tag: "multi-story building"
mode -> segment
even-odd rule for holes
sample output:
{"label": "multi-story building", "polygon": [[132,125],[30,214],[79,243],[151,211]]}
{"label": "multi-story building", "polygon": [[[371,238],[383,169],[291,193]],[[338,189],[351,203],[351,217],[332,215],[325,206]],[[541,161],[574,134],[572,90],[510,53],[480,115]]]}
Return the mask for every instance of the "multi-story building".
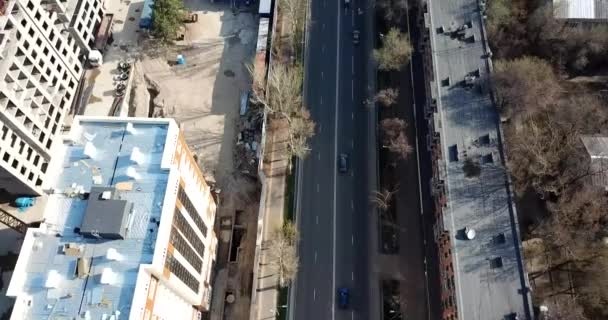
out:
{"label": "multi-story building", "polygon": [[533,319],[529,285],[523,262],[517,217],[509,177],[506,170],[499,116],[494,103],[488,78],[492,68],[491,56],[486,42],[484,26],[484,13],[485,1],[469,0],[420,0],[420,24],[425,26],[423,38],[425,56],[424,61],[426,76],[429,80],[426,87],[428,99],[425,115],[429,121],[429,141],[433,162],[433,177],[432,184],[435,219],[434,234],[439,253],[439,271],[441,286],[442,320],[468,319]]}
{"label": "multi-story building", "polygon": [[177,124],[171,119],[160,119],[76,117],[69,133],[53,150],[54,157],[49,166],[49,177],[43,185],[49,197],[42,226],[28,229],[7,293],[16,299],[11,319],[120,319],[155,319],[195,319],[209,309],[217,240],[213,227],[216,210],[215,198],[188,148]]}
{"label": "multi-story building", "polygon": [[57,1],[23,0],[0,0],[0,187],[12,193],[37,195],[41,194],[51,155],[50,151],[58,133],[75,97],[79,81],[83,72],[83,57],[89,50],[87,44],[92,42],[91,35],[101,20],[102,13],[101,0],[70,0],[66,2]]}

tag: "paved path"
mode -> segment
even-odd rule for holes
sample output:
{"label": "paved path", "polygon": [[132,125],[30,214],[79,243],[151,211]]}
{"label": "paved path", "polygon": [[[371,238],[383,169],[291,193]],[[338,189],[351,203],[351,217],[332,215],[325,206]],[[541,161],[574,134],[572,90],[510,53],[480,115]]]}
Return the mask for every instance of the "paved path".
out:
{"label": "paved path", "polygon": [[284,153],[287,144],[286,135],[286,129],[281,129],[268,133],[265,152],[268,161],[264,163],[264,173],[266,177],[267,186],[266,191],[262,196],[261,202],[266,205],[261,218],[262,224],[262,231],[261,248],[259,258],[259,268],[254,278],[256,301],[252,305],[251,318],[260,320],[267,319],[275,319],[277,311],[284,311],[284,309],[278,310],[276,305],[278,290],[277,284],[278,280],[276,273],[276,268],[268,264],[268,260],[265,249],[265,245],[270,240],[272,231],[278,226],[282,225],[286,198],[285,197],[286,177],[288,165],[288,160]]}

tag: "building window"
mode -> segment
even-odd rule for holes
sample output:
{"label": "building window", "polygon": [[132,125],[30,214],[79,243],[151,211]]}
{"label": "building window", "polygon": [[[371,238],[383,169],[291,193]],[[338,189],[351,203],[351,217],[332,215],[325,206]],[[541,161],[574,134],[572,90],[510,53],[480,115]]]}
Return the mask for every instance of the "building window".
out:
{"label": "building window", "polygon": [[190,216],[205,238],[207,237],[207,227],[204,222],[200,215],[187,195],[184,190],[180,185],[178,192],[178,198]]}
{"label": "building window", "polygon": [[27,23],[25,19],[23,19],[21,20],[21,24],[24,28],[25,27]]}
{"label": "building window", "polygon": [[34,31],[31,27],[28,31],[28,33],[32,38],[34,35]]}
{"label": "building window", "polygon": [[183,237],[177,230],[175,227],[172,227],[170,235],[170,241],[174,247],[188,262],[192,266],[200,273],[202,270],[202,259],[196,253],[193,249]]}
{"label": "building window", "polygon": [[36,11],[35,15],[35,19],[38,21],[40,21],[41,17],[41,15],[39,11]]}
{"label": "building window", "polygon": [[48,162],[44,162],[41,167],[41,171],[44,173],[46,173],[46,171],[48,167]]}
{"label": "building window", "polygon": [[39,162],[40,158],[39,154],[38,156],[37,154],[34,159],[34,163],[33,161],[34,166],[37,166]]}
{"label": "building window", "polygon": [[81,22],[77,25],[77,29],[79,32],[82,31],[82,25],[83,27],[82,22]]}
{"label": "building window", "polygon": [[42,26],[44,30],[47,30],[49,26],[48,25],[45,21]]}
{"label": "building window", "polygon": [[176,276],[194,292],[198,292],[199,287],[200,283],[182,264],[169,253],[165,262],[165,267],[172,273]]}
{"label": "building window", "polygon": [[22,166],[20,170],[21,175],[25,175],[27,170],[25,166]]}
{"label": "building window", "polygon": [[10,156],[8,152],[5,152],[3,156],[3,161],[8,162],[10,160]]}
{"label": "building window", "polygon": [[27,150],[27,155],[26,159],[28,162],[31,158],[32,154],[33,151],[31,147],[28,147]]}
{"label": "building window", "polygon": [[2,140],[5,140],[8,134],[8,128],[5,126],[3,126],[2,129]]}
{"label": "building window", "polygon": [[52,144],[52,140],[50,139],[49,139],[46,144],[46,148],[49,149],[50,149]]}
{"label": "building window", "polygon": [[51,64],[54,64],[56,60],[54,56],[53,55],[50,59]]}
{"label": "building window", "polygon": [[49,39],[51,42],[54,40],[55,36],[55,32],[53,30],[50,32]]}
{"label": "building window", "polygon": [[[203,242],[201,240],[196,233],[192,227],[185,218],[182,213],[178,208],[175,208],[173,221],[173,225],[178,229],[196,250],[203,250],[204,246]],[[200,251],[197,252],[203,256]]]}
{"label": "building window", "polygon": [[79,73],[80,69],[81,68],[77,65],[76,64],[74,68],[76,73]]}
{"label": "building window", "polygon": [[43,45],[42,44],[42,42],[40,38],[39,37],[36,41],[36,45],[39,46]]}
{"label": "building window", "polygon": [[19,163],[15,158],[12,162],[11,167],[12,165],[12,168],[16,169],[18,167]]}
{"label": "building window", "polygon": [[31,171],[28,176],[28,180],[31,181],[34,179],[34,175]]}
{"label": "building window", "polygon": [[35,184],[36,186],[40,186],[42,184],[42,180],[39,178],[38,178]]}
{"label": "building window", "polygon": [[28,41],[24,41],[23,46],[25,50],[28,50],[29,48],[29,43]]}
{"label": "building window", "polygon": [[49,49],[45,47],[43,50],[43,54],[46,55],[50,54],[49,53]]}
{"label": "building window", "polygon": [[22,154],[24,150],[25,146],[25,144],[22,140],[19,144],[19,154]]}
{"label": "building window", "polygon": [[10,143],[11,148],[14,147],[16,142],[17,137],[14,133],[12,134],[11,135],[11,145]]}
{"label": "building window", "polygon": [[34,8],[34,6],[31,0],[29,2],[28,0],[27,7],[28,9],[33,10]]}

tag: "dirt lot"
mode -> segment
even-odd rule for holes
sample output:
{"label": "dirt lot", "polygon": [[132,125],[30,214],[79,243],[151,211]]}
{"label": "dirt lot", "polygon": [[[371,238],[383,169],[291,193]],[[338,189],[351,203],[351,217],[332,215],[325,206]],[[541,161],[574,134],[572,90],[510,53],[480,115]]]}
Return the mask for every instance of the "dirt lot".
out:
{"label": "dirt lot", "polygon": [[[172,48],[157,48],[155,43],[149,44],[142,51],[141,68],[149,88],[153,88],[152,95],[155,115],[175,118],[183,129],[190,148],[197,156],[207,178],[216,182],[221,186],[226,184],[233,171],[233,149],[236,138],[236,131],[235,127],[238,116],[240,95],[248,89],[250,79],[245,65],[252,60],[257,39],[257,21],[253,14],[244,11],[234,15],[228,5],[185,1],[186,6],[198,14],[198,22],[186,24],[185,39]],[[149,105],[145,99],[137,99],[137,114],[141,108],[147,109]],[[176,54],[183,54],[186,60],[186,65],[175,65]],[[146,86],[139,86],[137,91],[146,91]]]}

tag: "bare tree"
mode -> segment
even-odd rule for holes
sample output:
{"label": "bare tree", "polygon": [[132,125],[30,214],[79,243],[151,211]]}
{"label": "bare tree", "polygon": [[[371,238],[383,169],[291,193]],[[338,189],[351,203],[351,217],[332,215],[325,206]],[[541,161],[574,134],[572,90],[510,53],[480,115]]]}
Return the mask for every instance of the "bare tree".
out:
{"label": "bare tree", "polygon": [[378,64],[378,68],[385,71],[398,70],[409,62],[413,50],[407,35],[403,34],[396,28],[391,28],[383,38],[382,43],[382,47],[379,49],[374,49],[373,55]]}
{"label": "bare tree", "polygon": [[397,101],[399,94],[399,89],[395,88],[388,88],[378,91],[377,93],[374,99],[374,100],[378,102],[385,107],[389,107],[397,103]]}
{"label": "bare tree", "polygon": [[502,113],[508,117],[522,117],[524,118],[557,102],[561,89],[550,65],[545,61],[535,57],[527,56],[512,60],[500,60],[495,63],[495,71],[493,75],[493,81],[498,105]]}
{"label": "bare tree", "polygon": [[396,188],[392,190],[386,189],[381,190],[383,191],[372,191],[369,198],[371,203],[379,209],[383,211],[387,211],[392,203],[394,194],[398,192],[399,188]]}
{"label": "bare tree", "polygon": [[381,0],[377,2],[378,8],[382,11],[385,21],[389,24],[393,25],[397,25],[403,19],[407,12],[408,5],[407,0]]}
{"label": "bare tree", "polygon": [[588,318],[584,315],[584,311],[583,309],[576,299],[568,296],[562,296],[553,298],[548,302],[544,304],[547,308],[547,312],[541,313],[540,320],[587,320]]}
{"label": "bare tree", "polygon": [[402,159],[406,159],[409,154],[414,150],[407,140],[405,133],[406,123],[404,120],[396,118],[389,118],[381,121],[381,128],[383,133],[382,146],[383,147],[396,154]]}
{"label": "bare tree", "polygon": [[294,224],[290,222],[286,222],[285,224],[276,228],[273,232],[267,252],[269,259],[269,264],[276,268],[280,287],[286,287],[296,276],[299,264],[299,259],[296,252],[296,248],[299,237],[297,230]]}
{"label": "bare tree", "polygon": [[279,118],[286,119],[289,125],[289,148],[290,156],[295,156],[299,158],[303,158],[309,153],[310,149],[308,141],[314,134],[315,124],[306,108],[302,106],[302,98],[301,94],[302,84],[302,69],[298,66],[294,66],[288,67],[280,63],[275,63],[269,72],[267,81],[265,86],[261,84],[261,77],[258,75],[253,67],[249,64],[248,69],[254,79],[253,90],[253,101],[264,106],[267,111],[272,115]]}

